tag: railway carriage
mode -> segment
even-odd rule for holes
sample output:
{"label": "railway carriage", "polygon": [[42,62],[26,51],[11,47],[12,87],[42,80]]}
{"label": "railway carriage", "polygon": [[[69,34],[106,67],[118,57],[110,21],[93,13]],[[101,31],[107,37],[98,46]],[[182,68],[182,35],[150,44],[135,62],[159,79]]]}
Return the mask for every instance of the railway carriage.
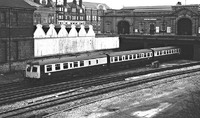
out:
{"label": "railway carriage", "polygon": [[148,49],[134,50],[129,51],[113,52],[108,54],[94,55],[87,55],[68,57],[57,58],[34,61],[27,64],[26,69],[26,78],[33,79],[58,78],[73,79],[74,76],[82,76],[95,73],[104,72],[107,70],[113,70],[130,67],[135,67],[151,63],[153,61],[161,61],[173,59],[180,57],[181,51],[181,49],[177,47],[169,46],[167,47],[161,47]]}
{"label": "railway carriage", "polygon": [[29,78],[34,78],[38,79],[43,78],[47,78],[70,77],[83,74],[87,74],[91,73],[95,70],[100,70],[98,71],[105,70],[107,67],[107,59],[106,55],[93,55],[87,56],[83,55],[85,56],[70,57],[58,58],[49,59],[38,61],[34,61],[30,63],[27,64],[26,69],[26,77]]}
{"label": "railway carriage", "polygon": [[132,67],[140,65],[144,65],[150,63],[151,59],[152,61],[153,54],[151,49],[143,49],[139,50],[126,51],[120,52],[115,52],[109,55],[109,61],[110,59],[109,63],[110,61],[109,67],[112,69],[125,68]]}
{"label": "railway carriage", "polygon": [[153,50],[154,56],[154,60],[165,61],[167,60],[168,62],[170,60],[179,58],[181,53],[181,49],[177,47],[171,46],[167,46],[169,47],[162,47],[154,48],[150,48]]}

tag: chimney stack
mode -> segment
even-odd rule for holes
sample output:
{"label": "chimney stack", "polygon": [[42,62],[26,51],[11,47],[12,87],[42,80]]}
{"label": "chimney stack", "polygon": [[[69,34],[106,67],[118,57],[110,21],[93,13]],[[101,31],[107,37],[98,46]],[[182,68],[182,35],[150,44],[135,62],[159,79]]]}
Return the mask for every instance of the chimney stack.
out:
{"label": "chimney stack", "polygon": [[34,0],[34,2],[40,4],[40,0]]}
{"label": "chimney stack", "polygon": [[76,0],[73,0],[73,2],[76,6],[77,5]]}
{"label": "chimney stack", "polygon": [[62,5],[67,6],[67,0],[64,0],[64,4]]}
{"label": "chimney stack", "polygon": [[47,3],[46,7],[52,7],[51,0],[47,0],[48,3]]}
{"label": "chimney stack", "polygon": [[82,9],[82,0],[79,0],[79,5]]}

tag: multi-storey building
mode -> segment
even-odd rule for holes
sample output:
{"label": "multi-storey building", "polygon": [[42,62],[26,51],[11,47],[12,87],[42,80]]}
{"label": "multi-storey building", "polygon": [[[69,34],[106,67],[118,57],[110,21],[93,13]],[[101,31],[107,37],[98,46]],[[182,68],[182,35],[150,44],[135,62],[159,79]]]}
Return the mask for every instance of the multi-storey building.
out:
{"label": "multi-storey building", "polygon": [[104,13],[105,12],[109,9],[110,9],[106,4],[102,3],[85,2],[84,2],[83,3],[83,7],[85,11],[86,15],[86,24],[90,24],[92,25],[95,32],[96,33],[101,33],[101,29],[100,31],[102,24],[102,22],[100,16],[102,16]]}
{"label": "multi-storey building", "polygon": [[85,11],[82,7],[82,0],[79,0],[78,2],[75,0],[72,1],[74,2],[67,3],[67,0],[58,0],[56,1],[56,5],[57,11],[56,9],[57,17],[57,23],[60,24],[74,24],[76,25],[85,24]]}
{"label": "multi-storey building", "polygon": [[101,21],[100,16],[103,15],[104,11],[105,11],[110,8],[105,4],[101,3],[85,2],[81,1],[83,0],[73,0],[73,2],[71,2],[67,3],[67,0],[58,0],[56,1],[57,15],[57,23],[60,24],[73,24],[78,25],[82,24],[89,25],[93,25],[93,28],[96,33],[100,33]]}
{"label": "multi-storey building", "polygon": [[55,4],[51,1],[53,0],[26,0],[28,4],[29,3],[32,6],[36,8],[36,9],[33,16],[34,16],[34,25],[41,24],[45,26],[51,24],[56,24],[56,9]]}
{"label": "multi-storey building", "polygon": [[9,64],[14,61],[21,60],[34,57],[33,56],[33,15],[35,8],[33,7],[23,0],[0,0],[0,63],[4,63],[9,62]]}

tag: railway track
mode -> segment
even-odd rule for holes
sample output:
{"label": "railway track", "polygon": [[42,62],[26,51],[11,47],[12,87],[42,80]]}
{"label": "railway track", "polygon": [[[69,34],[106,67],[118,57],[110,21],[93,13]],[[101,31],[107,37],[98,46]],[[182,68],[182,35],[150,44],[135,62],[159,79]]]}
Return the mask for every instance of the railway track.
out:
{"label": "railway track", "polygon": [[[157,80],[163,79],[169,77],[185,74],[195,72],[200,71],[200,68],[190,70],[177,72],[173,73],[169,73],[164,75],[161,75],[156,77],[144,79],[139,80],[130,82],[126,82],[122,84],[114,85],[97,89],[93,89],[89,91],[84,91],[79,91],[79,90],[81,89],[75,89],[74,91],[68,92],[59,95],[55,95],[57,96],[53,98],[48,100],[44,100],[26,105],[22,107],[14,109],[8,110],[9,111],[0,112],[0,116],[5,117],[18,117],[22,115],[23,114],[29,114],[30,116],[30,112],[44,109],[58,105],[76,100],[97,95],[102,94],[116,90],[138,85]],[[71,107],[70,109],[72,109]],[[78,91],[78,92],[75,91]]]}
{"label": "railway track", "polygon": [[[54,84],[43,86],[34,87],[28,88],[23,86],[23,83],[20,83],[19,88],[20,85],[21,89],[17,88],[17,84],[19,84],[19,83],[16,83],[5,85],[5,87],[8,87],[10,91],[5,91],[5,90],[0,93],[0,105],[9,104],[14,102],[21,101],[27,99],[33,98],[46,95],[55,93],[57,92],[66,91],[68,90],[77,88],[82,87],[86,88],[92,86],[104,84],[119,81],[123,81],[125,77],[126,78],[134,76],[143,75],[150,73],[163,71],[165,70],[178,68],[190,66],[197,64],[199,64],[199,62],[195,63],[187,64],[171,67],[167,68],[160,68],[155,70],[151,70],[143,72],[129,73],[117,74],[113,74],[106,76],[101,76],[93,78],[86,79],[73,81],[65,82]],[[9,86],[14,86],[13,88]]]}

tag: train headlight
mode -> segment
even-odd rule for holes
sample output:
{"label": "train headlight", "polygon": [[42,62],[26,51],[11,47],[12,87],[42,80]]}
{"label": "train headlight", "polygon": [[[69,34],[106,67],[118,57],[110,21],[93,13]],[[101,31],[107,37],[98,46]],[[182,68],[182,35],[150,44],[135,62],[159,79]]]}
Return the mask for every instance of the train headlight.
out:
{"label": "train headlight", "polygon": [[52,73],[48,73],[49,77],[51,74]]}

